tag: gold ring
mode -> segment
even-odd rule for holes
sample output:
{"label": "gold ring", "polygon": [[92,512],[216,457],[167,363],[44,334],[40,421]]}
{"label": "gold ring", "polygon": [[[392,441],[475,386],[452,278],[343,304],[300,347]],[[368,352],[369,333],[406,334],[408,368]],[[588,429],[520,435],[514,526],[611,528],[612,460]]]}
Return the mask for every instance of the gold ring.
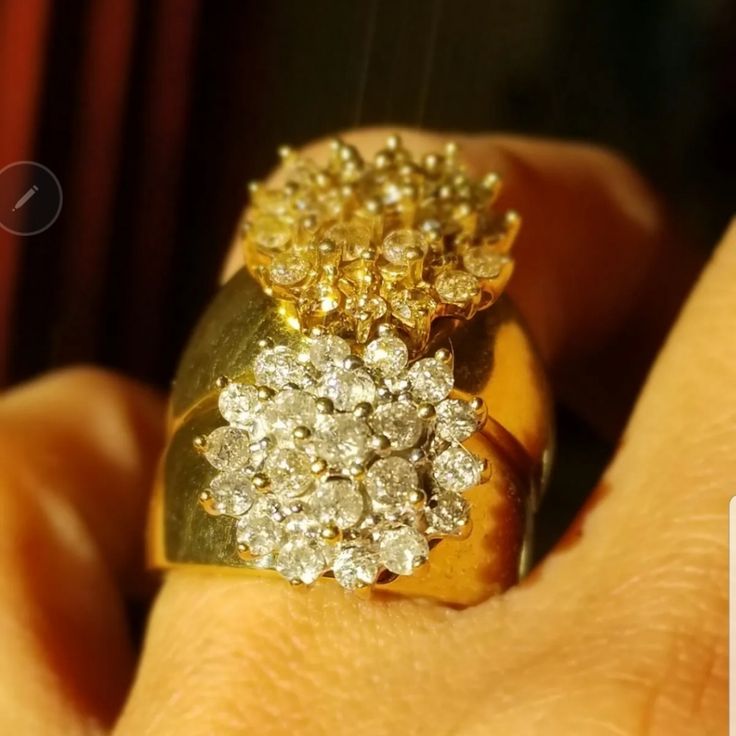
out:
{"label": "gold ring", "polygon": [[192,336],[177,373],[170,402],[169,440],[156,481],[150,528],[150,559],[155,566],[206,565],[248,574],[280,576],[293,584],[338,584],[350,590],[422,597],[457,606],[473,605],[517,582],[529,565],[535,514],[549,468],[552,443],[549,394],[542,368],[528,334],[504,291],[514,266],[510,251],[521,221],[514,212],[500,213],[494,204],[501,183],[495,174],[475,181],[462,166],[456,145],[448,144],[443,152],[414,157],[394,135],[369,163],[351,146],[336,140],[324,166],[282,148],[282,185],[274,187],[251,185],[251,203],[238,234],[246,265],[215,297]]}

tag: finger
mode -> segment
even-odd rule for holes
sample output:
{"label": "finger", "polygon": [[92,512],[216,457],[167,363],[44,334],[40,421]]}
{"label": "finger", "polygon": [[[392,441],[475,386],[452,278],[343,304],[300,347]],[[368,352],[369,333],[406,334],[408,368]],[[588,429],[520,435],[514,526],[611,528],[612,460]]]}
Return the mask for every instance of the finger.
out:
{"label": "finger", "polygon": [[[271,580],[245,579],[213,571],[178,570],[169,574],[150,621],[146,648],[136,684],[118,729],[120,734],[221,732],[324,733],[349,721],[362,733],[470,732],[475,726],[492,722],[501,732],[522,733],[525,725],[542,722],[550,700],[556,698],[560,733],[594,733],[578,715],[590,716],[596,706],[615,712],[618,704],[604,692],[605,704],[593,698],[584,677],[563,656],[570,651],[589,664],[593,655],[573,646],[587,605],[593,605],[579,574],[574,588],[566,577],[524,588],[469,612],[445,611],[408,601],[387,604],[359,601],[326,584],[300,593]],[[533,268],[540,282],[522,281],[515,294],[550,362],[561,368],[572,354],[578,362],[617,335],[641,289],[642,276],[658,258],[663,229],[657,201],[626,165],[609,155],[583,147],[504,138],[461,138],[468,162],[479,170],[497,169],[507,181],[506,202],[521,210],[527,224],[518,244],[519,274]],[[441,137],[406,133],[406,143],[416,151],[436,149]],[[365,151],[377,148],[385,133],[365,133],[346,137]],[[556,685],[565,675],[578,689],[566,699]],[[511,696],[518,691],[527,710],[520,716]],[[605,661],[607,654],[599,637],[594,655]],[[542,698],[535,698],[534,683],[541,683]],[[639,718],[642,711],[632,710],[626,718]],[[615,290],[604,280],[616,276]],[[320,148],[307,151],[318,157]]]}
{"label": "finger", "polygon": [[[564,397],[590,422],[612,437],[621,427],[647,369],[699,267],[698,258],[675,238],[658,198],[629,164],[611,153],[592,146],[510,136],[437,135],[413,131],[400,132],[409,149],[419,154],[440,149],[449,137],[459,142],[465,163],[476,176],[493,170],[502,176],[503,186],[499,207],[516,209],[522,215],[522,226],[514,251],[518,263],[509,290],[527,321]],[[369,130],[347,134],[344,138],[369,156],[384,146],[388,130]],[[326,159],[329,143],[325,140],[306,147],[305,155],[321,161]],[[227,261],[225,276],[231,275],[243,261],[236,247]],[[645,287],[655,279],[657,290]]]}
{"label": "finger", "polygon": [[142,531],[152,466],[160,447],[162,408],[159,400],[150,392],[130,382],[99,371],[79,369],[59,373],[11,391],[0,399],[0,496],[3,512],[0,518],[0,722],[0,733],[74,734],[100,731],[114,719],[126,690],[135,662],[121,589],[141,588]]}
{"label": "finger", "polygon": [[[662,727],[662,733],[724,733],[727,711],[727,510],[736,475],[736,289],[736,224],[735,220],[698,283],[654,367],[624,437],[620,452],[604,477],[602,493],[574,531],[581,542],[576,553],[561,554],[546,564],[548,575],[572,582],[578,570],[595,570],[593,597],[616,605],[598,606],[599,627],[615,636],[631,660],[629,674],[659,685],[649,718]],[[665,724],[676,724],[666,732]]]}
{"label": "finger", "polygon": [[593,505],[564,548],[544,562],[532,580],[501,598],[467,612],[441,611],[404,601],[391,605],[359,601],[326,586],[301,595],[267,581],[189,572],[171,575],[151,625],[147,655],[120,733],[236,733],[250,728],[260,733],[324,733],[350,721],[359,733],[424,733],[679,734],[722,733],[726,716],[726,507],[736,463],[736,343],[734,336],[736,257],[736,230],[734,226],[690,300],[653,373],[626,436],[621,453],[604,480]]}

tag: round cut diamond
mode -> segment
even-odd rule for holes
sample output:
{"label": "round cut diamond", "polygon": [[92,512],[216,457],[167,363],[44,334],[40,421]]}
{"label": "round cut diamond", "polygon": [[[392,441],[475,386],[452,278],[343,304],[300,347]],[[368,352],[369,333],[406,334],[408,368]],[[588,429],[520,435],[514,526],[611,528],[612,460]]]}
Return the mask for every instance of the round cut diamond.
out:
{"label": "round cut diamond", "polygon": [[443,301],[453,304],[463,305],[474,298],[479,292],[479,285],[476,277],[471,274],[461,271],[450,271],[440,275],[437,279],[435,285],[435,289]]}
{"label": "round cut diamond", "polygon": [[284,248],[291,238],[291,230],[288,224],[277,217],[270,215],[262,215],[253,221],[250,228],[249,235],[260,247],[268,251],[277,251]]}
{"label": "round cut diamond", "polygon": [[335,525],[342,529],[350,527],[357,524],[363,514],[364,508],[364,502],[363,497],[355,483],[347,478],[330,478],[319,483],[309,501],[309,508],[322,525]]}
{"label": "round cut diamond", "polygon": [[313,483],[313,476],[311,472],[311,462],[307,455],[299,451],[284,447],[277,447],[269,455],[265,463],[264,469],[270,481],[272,491],[277,495],[291,498],[301,496],[311,488]]}
{"label": "round cut diamond", "polygon": [[502,270],[511,260],[508,256],[498,252],[486,245],[481,245],[468,250],[463,257],[463,264],[468,272],[479,278],[490,279],[497,278],[500,274]]}
{"label": "round cut diamond", "polygon": [[[469,520],[469,506],[460,492],[480,483],[483,463],[459,444],[477,429],[478,417],[468,400],[447,398],[454,384],[451,363],[437,357],[421,359],[408,366],[408,345],[394,333],[386,332],[355,351],[364,358],[347,361],[354,349],[344,340],[331,334],[317,336],[292,348],[284,346],[262,348],[253,365],[255,381],[273,390],[264,392],[256,386],[233,382],[221,390],[217,404],[228,425],[214,430],[203,444],[205,456],[220,472],[211,482],[203,504],[210,513],[236,517],[236,540],[255,557],[249,564],[276,570],[293,582],[311,583],[330,569],[340,585],[350,590],[376,582],[382,570],[408,575],[428,558],[429,538],[456,535]],[[417,291],[418,302],[411,296],[411,314],[422,320],[421,293]],[[325,541],[340,529],[346,536],[339,545]]]}
{"label": "round cut diamond", "polygon": [[305,279],[309,275],[310,269],[309,263],[302,257],[290,252],[286,252],[278,255],[273,258],[269,267],[269,271],[271,279],[276,285],[290,286],[294,285]]}
{"label": "round cut diamond", "polygon": [[333,366],[342,365],[343,361],[350,355],[350,347],[348,343],[340,337],[330,334],[326,334],[313,338],[310,344],[309,355],[311,363],[319,370],[324,370]]}
{"label": "round cut diamond", "polygon": [[[279,222],[288,217],[290,206],[290,200],[284,193],[273,190],[267,190],[259,187],[254,196],[254,204],[256,201],[258,206],[262,211],[272,215],[276,215]],[[252,233],[252,230],[248,232]]]}
{"label": "round cut diamond", "polygon": [[321,544],[312,540],[300,538],[293,538],[281,547],[276,560],[276,569],[288,580],[311,584],[329,567]]}
{"label": "round cut diamond", "polygon": [[331,226],[325,234],[325,238],[333,242],[340,248],[344,260],[351,261],[360,257],[361,253],[370,247],[371,237],[371,228],[368,222],[354,221],[350,223],[339,223]]}
{"label": "round cut diamond", "polygon": [[407,526],[399,526],[385,531],[382,533],[379,545],[379,554],[381,562],[390,572],[401,575],[408,575],[428,559],[429,551],[428,543],[425,537],[414,528]]}
{"label": "round cut diamond", "polygon": [[435,480],[441,488],[459,493],[469,489],[479,484],[481,480],[481,463],[477,458],[461,446],[453,446],[440,453],[433,463],[433,475]]}
{"label": "round cut diamond", "polygon": [[423,423],[417,414],[417,410],[413,405],[401,402],[391,402],[379,406],[370,418],[371,428],[378,434],[385,435],[389,440],[393,449],[400,450],[407,449],[414,446],[420,439],[423,429]]}
{"label": "round cut diamond", "polygon": [[339,411],[351,411],[357,404],[365,402],[371,403],[375,399],[376,387],[374,381],[367,372],[360,370],[351,370],[334,367],[324,373],[319,383],[318,390],[320,396],[330,399]]}
{"label": "round cut diamond", "polygon": [[265,410],[265,422],[270,432],[280,439],[290,443],[293,439],[293,433],[296,428],[302,426],[311,429],[315,424],[317,413],[316,400],[306,392],[298,389],[284,389],[275,396]]}
{"label": "round cut diamond", "polygon": [[233,516],[239,516],[245,513],[252,505],[256,495],[247,476],[239,472],[220,473],[212,480],[209,487],[212,509],[218,514]]}
{"label": "round cut diamond", "polygon": [[247,429],[260,411],[260,402],[257,389],[253,386],[239,383],[230,383],[221,392],[218,399],[218,405],[220,413],[227,422],[236,427]]}
{"label": "round cut diamond", "polygon": [[250,453],[250,439],[246,432],[234,427],[224,426],[216,429],[207,436],[206,443],[205,457],[212,466],[223,471],[238,469],[247,463]]}
{"label": "round cut diamond", "polygon": [[284,538],[284,530],[280,523],[275,520],[274,516],[278,511],[278,507],[274,500],[261,495],[254,503],[249,512],[238,520],[236,531],[237,542],[246,546],[252,554],[259,556],[271,553],[280,546]]}
{"label": "round cut diamond", "polygon": [[427,244],[421,233],[415,230],[409,229],[399,229],[390,233],[384,240],[382,246],[382,252],[387,261],[396,265],[404,265],[423,256],[427,251]]}
{"label": "round cut diamond", "polygon": [[296,353],[292,349],[282,346],[267,348],[258,354],[254,362],[254,374],[257,383],[264,385],[273,389],[281,389],[288,383],[293,383],[300,386],[306,382],[307,376],[305,366],[301,364]]}
{"label": "round cut diamond", "polygon": [[370,546],[357,544],[342,545],[333,565],[333,572],[338,583],[343,587],[349,590],[353,590],[373,583],[378,575],[379,560],[377,551]]}
{"label": "round cut diamond", "polygon": [[408,348],[402,339],[392,335],[385,335],[374,340],[366,346],[364,357],[366,365],[386,376],[395,376],[403,370],[408,361]]}
{"label": "round cut diamond", "polygon": [[477,422],[476,413],[469,403],[460,399],[449,398],[442,401],[436,407],[436,433],[441,439],[460,441],[467,439],[477,429]]}
{"label": "round cut diamond", "polygon": [[469,516],[469,504],[460,494],[448,491],[438,494],[429,504],[424,512],[429,532],[449,535],[458,533],[468,522]]}
{"label": "round cut diamond", "polygon": [[290,537],[295,536],[309,538],[315,540],[319,540],[321,536],[322,527],[316,518],[306,513],[299,512],[290,514],[284,522],[284,528]]}
{"label": "round cut diamond", "polygon": [[407,504],[410,493],[418,487],[418,477],[413,465],[406,459],[394,456],[376,460],[367,471],[365,481],[366,490],[378,506],[402,506]]}
{"label": "round cut diamond", "polygon": [[412,392],[418,400],[435,403],[445,398],[453,387],[454,380],[451,366],[434,358],[425,358],[419,360],[412,365],[408,372],[408,376],[412,388]]}
{"label": "round cut diamond", "polygon": [[316,428],[316,441],[314,445],[316,453],[332,465],[338,467],[346,467],[355,461],[361,462],[365,457],[369,449],[370,432],[365,422],[348,414],[337,414],[318,417]]}

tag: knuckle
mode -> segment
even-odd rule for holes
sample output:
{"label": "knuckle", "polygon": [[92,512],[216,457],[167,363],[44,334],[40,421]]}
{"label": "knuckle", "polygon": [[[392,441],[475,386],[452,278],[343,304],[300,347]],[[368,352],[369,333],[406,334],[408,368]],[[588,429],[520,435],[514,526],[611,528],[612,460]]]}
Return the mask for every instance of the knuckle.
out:
{"label": "knuckle", "polygon": [[719,732],[725,718],[727,694],[727,601],[723,575],[707,575],[708,565],[678,563],[676,572],[671,565],[649,577],[648,591],[641,590],[631,598],[625,616],[624,636],[620,642],[630,654],[619,659],[609,676],[618,701],[629,703],[630,712],[635,714],[636,735],[641,736]]}
{"label": "knuckle", "polygon": [[81,391],[96,393],[101,391],[106,392],[119,386],[125,381],[121,377],[108,370],[87,364],[79,364],[60,369],[41,380],[53,384],[60,389],[76,392]]}
{"label": "knuckle", "polygon": [[581,144],[580,150],[590,163],[591,174],[602,186],[607,197],[618,205],[620,214],[634,222],[643,233],[661,233],[666,227],[666,214],[662,200],[652,185],[640,170],[626,155],[611,148]]}

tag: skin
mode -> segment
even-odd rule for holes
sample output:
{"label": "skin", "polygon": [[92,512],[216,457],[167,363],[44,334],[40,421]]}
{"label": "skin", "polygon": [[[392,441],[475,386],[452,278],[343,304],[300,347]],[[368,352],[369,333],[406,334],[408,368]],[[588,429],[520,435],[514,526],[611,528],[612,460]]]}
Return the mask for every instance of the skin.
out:
{"label": "skin", "polygon": [[[672,236],[658,199],[630,166],[609,152],[587,146],[499,136],[454,136],[473,170],[498,170],[507,182],[502,204],[524,214],[512,291],[547,362],[560,396],[600,430],[618,439],[618,450],[568,535],[521,586],[473,608],[460,611],[410,601],[375,602],[358,599],[329,584],[297,591],[280,582],[181,569],[168,574],[153,598],[142,652],[133,644],[126,617],[126,601],[145,600],[152,583],[142,568],[142,534],[151,472],[161,447],[163,405],[158,396],[122,378],[87,367],[63,371],[10,390],[0,401],[0,733],[113,735],[286,734],[477,734],[629,736],[725,733],[727,713],[727,508],[736,470],[736,226],[731,225],[676,316],[700,265]],[[406,132],[403,139],[415,150],[436,148],[446,137]],[[386,131],[362,131],[345,136],[368,152],[376,148]],[[232,254],[225,273],[235,270],[240,256]],[[321,142],[308,147],[316,156],[326,145]]]}

